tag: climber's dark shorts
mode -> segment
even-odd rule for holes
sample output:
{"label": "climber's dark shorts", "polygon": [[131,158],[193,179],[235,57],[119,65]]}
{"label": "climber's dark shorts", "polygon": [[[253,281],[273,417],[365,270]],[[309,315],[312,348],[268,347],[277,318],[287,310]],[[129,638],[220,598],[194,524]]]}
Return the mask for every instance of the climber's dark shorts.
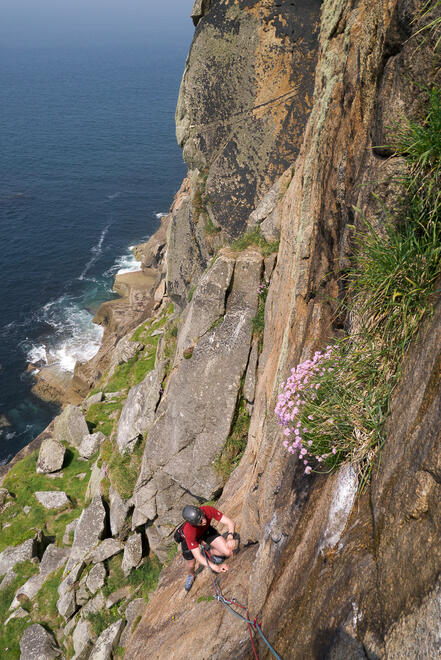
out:
{"label": "climber's dark shorts", "polygon": [[[221,535],[213,526],[209,525],[205,532],[200,540],[206,541],[205,543],[209,544],[215,539]],[[185,538],[184,538],[181,543],[182,556],[187,560],[192,560],[194,557],[192,551],[188,549],[188,547]]]}

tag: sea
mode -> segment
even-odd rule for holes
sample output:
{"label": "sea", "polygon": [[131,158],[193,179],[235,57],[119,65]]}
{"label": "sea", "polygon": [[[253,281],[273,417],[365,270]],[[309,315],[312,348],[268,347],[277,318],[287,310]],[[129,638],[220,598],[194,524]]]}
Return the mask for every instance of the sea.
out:
{"label": "sea", "polygon": [[101,302],[114,298],[112,287],[115,275],[140,269],[133,255],[132,246],[148,239],[159,225],[161,216],[167,212],[186,170],[175,136],[174,114],[188,43],[184,40],[174,43],[76,48],[0,50],[0,233],[0,465],[8,461],[44,429],[58,411],[56,405],[43,403],[31,393],[34,375],[27,365],[57,364],[60,370],[71,373],[76,361],[90,359],[97,352],[104,329],[91,321]]}

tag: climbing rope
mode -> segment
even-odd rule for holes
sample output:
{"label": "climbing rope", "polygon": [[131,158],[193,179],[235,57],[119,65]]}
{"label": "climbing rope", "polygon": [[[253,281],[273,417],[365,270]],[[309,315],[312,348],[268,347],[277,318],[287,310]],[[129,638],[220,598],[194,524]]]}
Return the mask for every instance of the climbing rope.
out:
{"label": "climbing rope", "polygon": [[[252,633],[252,630],[256,630],[276,660],[282,660],[265,636],[261,628],[261,623],[257,621],[257,617],[251,620],[246,606],[242,604],[234,598],[230,600],[224,596],[214,578],[212,570],[209,564],[210,556],[203,544],[201,544],[201,550],[203,555],[207,562],[207,566],[214,591],[214,599],[221,603],[223,606],[235,616],[247,624],[248,629],[253,650],[256,660],[259,660]],[[246,612],[246,617],[233,609],[232,605],[239,607]]]}

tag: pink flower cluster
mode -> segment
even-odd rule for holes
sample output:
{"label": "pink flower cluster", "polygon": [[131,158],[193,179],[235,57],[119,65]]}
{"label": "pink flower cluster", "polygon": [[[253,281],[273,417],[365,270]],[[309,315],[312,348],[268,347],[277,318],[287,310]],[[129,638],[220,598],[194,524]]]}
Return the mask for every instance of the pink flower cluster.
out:
{"label": "pink flower cluster", "polygon": [[269,282],[267,281],[265,281],[260,283],[257,289],[257,291],[259,295],[263,293],[268,287],[269,286]]}
{"label": "pink flower cluster", "polygon": [[[315,400],[320,384],[316,378],[324,375],[327,368],[323,363],[331,358],[333,347],[328,345],[325,352],[316,352],[311,360],[307,360],[291,370],[291,375],[282,386],[282,391],[279,396],[275,411],[280,426],[284,427],[283,433],[285,437],[283,444],[291,454],[297,452],[305,467],[305,473],[310,475],[312,468],[309,461],[314,457],[320,464],[329,454],[314,456],[311,452],[313,441],[304,436],[310,431],[302,425],[301,417],[305,420],[305,416],[302,412],[306,403],[305,396],[311,401]],[[314,421],[313,415],[308,415],[307,420]],[[335,446],[331,452],[336,453]],[[327,369],[332,371],[332,367]]]}

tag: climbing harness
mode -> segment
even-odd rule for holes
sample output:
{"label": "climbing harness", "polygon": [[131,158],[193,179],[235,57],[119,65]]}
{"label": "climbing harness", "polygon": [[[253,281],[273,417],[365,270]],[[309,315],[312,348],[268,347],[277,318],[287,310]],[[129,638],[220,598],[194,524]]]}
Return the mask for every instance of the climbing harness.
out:
{"label": "climbing harness", "polygon": [[[252,630],[256,630],[276,660],[282,660],[282,659],[268,641],[261,629],[261,622],[258,621],[256,616],[253,620],[251,620],[247,607],[234,598],[230,599],[225,598],[215,580],[213,574],[212,570],[208,563],[211,558],[210,552],[206,549],[202,542],[200,546],[203,555],[206,560],[214,592],[214,599],[221,603],[229,611],[235,616],[247,624],[248,629],[253,650],[256,660],[259,660],[259,658],[253,638],[252,634]],[[245,611],[246,617],[233,609],[232,605],[240,608]]]}

